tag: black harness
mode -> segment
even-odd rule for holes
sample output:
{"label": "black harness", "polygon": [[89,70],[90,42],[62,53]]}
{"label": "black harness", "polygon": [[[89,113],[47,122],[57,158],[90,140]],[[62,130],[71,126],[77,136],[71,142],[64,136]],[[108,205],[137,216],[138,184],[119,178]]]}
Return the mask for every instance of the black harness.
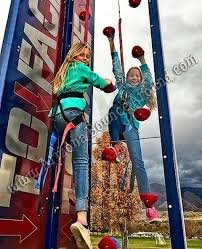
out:
{"label": "black harness", "polygon": [[[52,117],[53,117],[57,114],[56,113],[58,106],[59,106],[63,119],[68,123],[72,122],[75,126],[84,121],[84,116],[83,111],[81,114],[71,121],[66,117],[64,111],[62,107],[61,100],[65,98],[72,97],[80,98],[84,98],[84,94],[80,92],[66,92],[61,94],[56,97],[56,101],[54,106],[53,109],[53,113]],[[79,110],[81,109],[75,108],[73,109],[77,109]]]}
{"label": "black harness", "polygon": [[[56,97],[56,100],[54,105],[53,108],[51,117],[54,118],[56,114],[58,107],[59,107],[63,118],[67,123],[66,127],[64,130],[61,142],[60,143],[60,148],[58,152],[59,152],[58,165],[53,192],[57,192],[57,188],[59,176],[61,171],[61,147],[63,146],[64,142],[70,139],[68,136],[69,136],[69,132],[72,128],[70,125],[71,122],[74,126],[74,127],[84,121],[84,114],[83,112],[78,116],[71,121],[66,117],[64,111],[62,107],[61,100],[65,98],[71,97],[84,98],[84,97],[83,93],[77,92],[65,92],[67,93],[63,93]],[[42,166],[40,174],[41,176],[37,181],[37,186],[40,190],[40,196],[38,208],[38,213],[40,213],[41,203],[41,195],[42,189],[46,176],[48,170],[51,164],[46,163]],[[53,154],[53,152],[49,150],[49,155],[51,152],[50,158],[52,158]],[[79,110],[81,110],[77,108],[73,108]]]}
{"label": "black harness", "polygon": [[121,108],[125,111],[127,112],[129,109],[128,100],[127,102],[128,98],[128,93],[125,91],[123,91],[121,98],[121,102],[120,105],[121,103]]}

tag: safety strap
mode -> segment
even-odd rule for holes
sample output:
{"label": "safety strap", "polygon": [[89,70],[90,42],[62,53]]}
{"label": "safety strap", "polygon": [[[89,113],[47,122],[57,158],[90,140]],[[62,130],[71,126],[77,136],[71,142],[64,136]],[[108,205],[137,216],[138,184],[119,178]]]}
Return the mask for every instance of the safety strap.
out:
{"label": "safety strap", "polygon": [[62,99],[70,97],[84,98],[84,97],[83,93],[79,92],[65,92],[67,93],[63,93],[58,96],[57,99],[60,109],[62,115],[64,120],[68,123],[70,122],[66,117],[64,111],[62,107],[61,100]]}
{"label": "safety strap", "polygon": [[58,145],[58,141],[59,141],[57,132],[55,131],[53,131],[50,137],[49,147],[47,163],[46,161],[42,161],[42,166],[40,170],[40,173],[37,180],[35,182],[35,188],[39,189],[39,193],[37,209],[38,215],[42,214],[41,213],[42,199],[42,191],[45,181],[48,171],[51,166],[55,166],[56,162],[53,162],[52,157],[53,159],[53,153],[55,152]]}
{"label": "safety strap", "polygon": [[120,10],[120,4],[119,0],[118,1],[119,17],[118,27],[119,29],[119,37],[120,51],[121,63],[123,74],[124,75],[125,75],[124,62],[123,53],[123,49],[122,34],[122,28],[121,24],[122,20]]}
{"label": "safety strap", "polygon": [[49,147],[48,156],[47,162],[45,161],[42,162],[42,165],[38,178],[35,183],[35,188],[39,189],[43,189],[42,188],[44,184],[45,180],[48,170],[51,166],[53,154],[55,151],[57,146],[58,136],[56,129],[55,131],[53,131],[50,137]]}
{"label": "safety strap", "polygon": [[57,99],[60,101],[62,99],[70,97],[84,98],[84,96],[83,92],[67,92],[63,93],[57,96]]}
{"label": "safety strap", "polygon": [[[39,176],[35,183],[35,188],[42,190],[46,178],[47,172],[48,174],[48,169],[52,166],[51,162],[53,154],[53,153],[56,149],[56,147],[58,139],[58,135],[56,131],[52,131],[54,132],[51,134],[49,149],[48,158],[47,162],[43,162],[42,165]],[[57,190],[58,182],[61,170],[61,150],[63,145],[65,141],[65,139],[69,131],[74,128],[80,123],[84,121],[84,117],[83,112],[82,114],[78,116],[70,122],[69,121],[67,125],[64,130],[60,146],[59,147],[58,164],[56,177],[54,185],[53,192],[57,192]]]}
{"label": "safety strap", "polygon": [[61,153],[63,144],[64,144],[67,134],[80,123],[84,121],[84,117],[83,112],[82,114],[76,117],[75,119],[68,123],[64,130],[62,138],[59,149],[58,162],[57,172],[54,185],[52,192],[57,192],[58,182],[60,176],[62,163]]}
{"label": "safety strap", "polygon": [[123,91],[121,98],[121,106],[123,110],[127,112],[129,108],[127,101],[128,95],[129,94],[125,91]]}
{"label": "safety strap", "polygon": [[70,122],[66,119],[61,103],[61,100],[66,98],[73,97],[80,98],[84,98],[84,96],[83,92],[66,92],[64,93],[63,93],[57,96],[56,99],[53,109],[52,113],[52,117],[54,117],[55,116],[57,112],[58,106],[59,105],[61,113],[63,117],[66,122]]}

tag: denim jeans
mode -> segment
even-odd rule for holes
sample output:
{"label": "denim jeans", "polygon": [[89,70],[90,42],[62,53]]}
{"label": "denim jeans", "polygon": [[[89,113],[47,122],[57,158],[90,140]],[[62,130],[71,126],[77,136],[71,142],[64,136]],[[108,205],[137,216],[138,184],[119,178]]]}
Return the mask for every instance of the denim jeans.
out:
{"label": "denim jeans", "polygon": [[[136,175],[136,177],[139,193],[149,193],[150,191],[150,187],[147,174],[145,169],[144,164],[142,157],[141,147],[139,138],[139,134],[138,129],[133,127],[130,125],[126,125],[122,124],[120,116],[115,110],[116,110],[114,106],[109,110],[109,132],[111,140],[117,142],[112,142],[112,144],[116,144],[119,140],[125,139],[128,148],[130,159],[132,163],[132,169],[130,183],[130,191],[134,190],[134,185],[135,177]],[[116,113],[116,115],[112,115],[112,113]]]}
{"label": "denim jeans", "polygon": [[132,168],[130,184],[130,191],[132,192],[133,188],[134,190],[134,185],[135,177],[136,175],[136,177],[139,193],[149,193],[150,191],[150,187],[147,174],[144,166],[144,162],[142,158],[141,145],[140,146],[139,134],[138,129],[130,127],[127,126],[125,131],[123,134],[124,138],[125,138],[129,153],[130,158],[132,163]]}
{"label": "denim jeans", "polygon": [[117,112],[117,106],[112,106],[109,110],[109,114],[108,115],[109,119],[109,123],[108,127],[109,129],[109,134],[112,142],[111,143],[112,145],[118,143],[119,141],[124,139],[123,134],[124,130],[125,132],[126,126],[123,124],[122,124],[120,116]]}
{"label": "denim jeans", "polygon": [[[75,186],[76,206],[76,211],[87,211],[88,207],[89,187],[89,166],[88,143],[87,124],[84,122],[78,124],[75,128],[70,131],[70,140],[72,148],[72,155],[73,177]],[[54,125],[61,139],[64,130],[67,124],[65,120],[63,119],[62,114],[56,114],[54,121]],[[67,119],[71,121],[82,113],[79,109],[75,109],[71,108],[73,109],[68,109],[64,110],[65,115]]]}

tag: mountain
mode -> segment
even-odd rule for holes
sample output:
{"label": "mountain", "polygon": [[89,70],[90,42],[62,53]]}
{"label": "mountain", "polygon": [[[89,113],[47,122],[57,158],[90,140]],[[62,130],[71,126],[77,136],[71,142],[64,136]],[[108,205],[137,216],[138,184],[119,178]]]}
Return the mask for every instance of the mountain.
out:
{"label": "mountain", "polygon": [[157,207],[159,211],[166,211],[167,209],[167,204],[166,191],[165,186],[157,183],[152,183],[151,186],[151,191],[154,193],[158,194],[158,198],[159,197],[157,204],[156,202],[156,207]]}
{"label": "mountain", "polygon": [[202,188],[198,188],[186,187],[182,187],[181,189],[182,195],[183,193],[188,191],[189,192],[194,193],[194,194],[202,199]]}
{"label": "mountain", "polygon": [[[183,207],[185,211],[190,211],[197,212],[202,211],[202,188],[196,188],[184,187],[182,188],[181,189],[182,199],[183,203]],[[165,186],[157,183],[152,183],[151,186],[151,191],[158,194],[159,198],[158,202],[156,203],[156,207],[161,211],[165,211],[167,210],[167,206],[166,191]]]}
{"label": "mountain", "polygon": [[183,204],[184,210],[189,211],[189,210],[196,211],[200,211],[201,208],[202,210],[202,199],[200,197],[193,193],[188,191],[187,191],[183,193],[182,194],[183,200]]}

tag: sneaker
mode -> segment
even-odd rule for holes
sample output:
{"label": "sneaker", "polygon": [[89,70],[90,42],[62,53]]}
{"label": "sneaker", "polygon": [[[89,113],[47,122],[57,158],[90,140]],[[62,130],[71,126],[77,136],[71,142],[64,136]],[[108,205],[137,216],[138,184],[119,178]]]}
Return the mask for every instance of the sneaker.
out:
{"label": "sneaker", "polygon": [[146,215],[149,221],[149,223],[161,222],[160,216],[158,212],[155,208],[156,207],[150,207],[152,208],[147,208],[146,211]]}
{"label": "sneaker", "polygon": [[84,227],[81,223],[77,221],[78,222],[73,223],[70,227],[70,229],[76,241],[76,243],[79,249],[93,249],[90,238],[90,231]]}

